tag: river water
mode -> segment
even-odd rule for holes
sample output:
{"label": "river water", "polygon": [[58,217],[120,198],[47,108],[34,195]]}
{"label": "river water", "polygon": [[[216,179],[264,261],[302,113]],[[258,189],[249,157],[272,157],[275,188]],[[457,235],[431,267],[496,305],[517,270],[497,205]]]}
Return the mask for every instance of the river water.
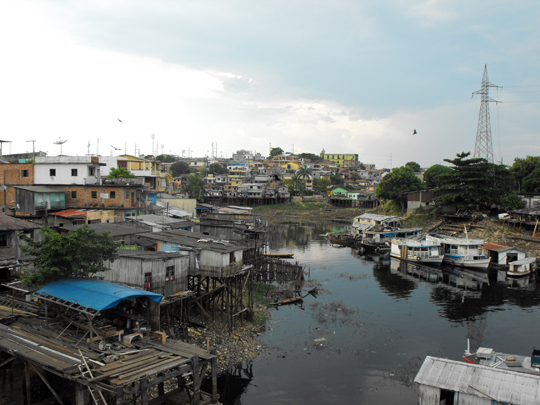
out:
{"label": "river water", "polygon": [[468,337],[472,348],[482,346],[509,353],[530,355],[534,346],[540,347],[539,318],[540,295],[534,279],[521,281],[521,286],[511,286],[501,272],[482,273],[451,268],[431,269],[414,265],[405,265],[398,260],[360,254],[356,249],[333,247],[322,235],[331,227],[309,227],[288,225],[274,227],[269,232],[269,252],[274,253],[295,253],[295,259],[306,267],[306,290],[318,284],[320,293],[317,298],[308,296],[302,305],[291,305],[272,309],[266,332],[260,337],[267,347],[256,360],[235,372],[243,382],[243,392],[234,398],[223,398],[227,403],[236,405],[319,404],[417,404],[417,388],[412,381],[427,354],[461,361]]}

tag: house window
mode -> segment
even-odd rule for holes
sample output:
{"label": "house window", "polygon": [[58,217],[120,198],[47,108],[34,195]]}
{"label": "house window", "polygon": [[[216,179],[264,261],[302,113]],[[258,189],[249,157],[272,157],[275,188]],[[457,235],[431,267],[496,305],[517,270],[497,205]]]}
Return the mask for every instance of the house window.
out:
{"label": "house window", "polygon": [[95,174],[95,167],[92,166],[88,168],[88,175],[90,176],[94,176]]}
{"label": "house window", "polygon": [[174,281],[175,277],[175,266],[167,266],[166,269],[166,277],[165,281],[167,282],[170,281]]}
{"label": "house window", "polygon": [[50,172],[50,176],[52,177],[56,176],[56,169],[50,169],[49,172]]}
{"label": "house window", "polygon": [[125,191],[125,198],[128,199],[130,195],[129,191]]}
{"label": "house window", "polygon": [[91,198],[93,199],[97,199],[97,191],[91,191]]}
{"label": "house window", "polygon": [[77,191],[71,191],[71,197],[72,199],[76,199],[77,197]]}
{"label": "house window", "polygon": [[235,264],[236,262],[236,258],[233,251],[232,253],[231,251],[230,256],[230,264]]}
{"label": "house window", "polygon": [[21,170],[21,177],[26,178],[30,177],[29,176],[29,170]]}
{"label": "house window", "polygon": [[110,199],[115,199],[116,197],[116,192],[114,191],[110,191]]}
{"label": "house window", "polygon": [[9,245],[9,234],[7,233],[3,234],[0,234],[0,247],[8,247]]}
{"label": "house window", "polygon": [[74,177],[78,176],[78,169],[71,169],[71,176]]}
{"label": "house window", "polygon": [[144,290],[148,291],[149,290],[151,289],[152,285],[152,273],[150,272],[144,274]]}

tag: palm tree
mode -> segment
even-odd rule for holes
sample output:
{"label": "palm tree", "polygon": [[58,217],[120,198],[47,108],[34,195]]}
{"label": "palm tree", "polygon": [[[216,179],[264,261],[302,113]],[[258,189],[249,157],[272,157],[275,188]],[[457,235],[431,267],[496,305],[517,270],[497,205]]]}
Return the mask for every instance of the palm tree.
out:
{"label": "palm tree", "polygon": [[295,176],[301,184],[301,194],[304,195],[306,190],[306,178],[310,179],[312,175],[311,176],[312,169],[306,166],[306,165],[302,165],[296,172],[294,177],[293,175],[293,179]]}
{"label": "palm tree", "polygon": [[193,173],[188,177],[187,184],[185,190],[191,198],[197,198],[200,202],[204,202],[204,198],[206,194],[205,180],[201,177],[199,173]]}
{"label": "palm tree", "polygon": [[311,178],[312,169],[306,166],[307,165],[302,165],[296,172],[296,176],[300,179]]}

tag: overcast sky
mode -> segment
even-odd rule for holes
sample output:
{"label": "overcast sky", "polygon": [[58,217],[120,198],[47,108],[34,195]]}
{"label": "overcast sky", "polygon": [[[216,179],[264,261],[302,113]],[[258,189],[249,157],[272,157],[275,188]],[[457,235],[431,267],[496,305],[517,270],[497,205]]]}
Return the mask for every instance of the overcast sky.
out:
{"label": "overcast sky", "polygon": [[494,160],[511,165],[515,157],[540,156],[540,1],[338,1],[253,0],[247,1],[136,1],[3,0],[0,4],[0,139],[13,142],[3,146],[3,154],[31,151],[34,139],[36,148],[58,156],[61,147],[53,142],[67,139],[61,150],[66,155],[128,153],[152,154],[152,150],[194,157],[211,155],[213,142],[218,156],[229,157],[235,150],[246,149],[267,155],[271,146],[298,153],[358,153],[361,161],[383,167],[397,167],[414,160],[426,168],[462,152],[474,152],[480,100],[470,94],[480,89],[483,70],[487,63],[490,82],[504,88],[490,90],[490,97],[503,102],[490,104]]}

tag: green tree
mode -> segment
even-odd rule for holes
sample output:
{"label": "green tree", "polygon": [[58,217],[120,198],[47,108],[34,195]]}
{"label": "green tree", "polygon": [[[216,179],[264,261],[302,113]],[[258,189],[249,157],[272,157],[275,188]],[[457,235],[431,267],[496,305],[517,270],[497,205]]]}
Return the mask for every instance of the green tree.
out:
{"label": "green tree", "polygon": [[[514,162],[510,169],[520,187],[518,185],[519,191],[524,192],[535,192],[526,188],[529,186],[534,186],[534,183],[530,177],[533,172],[540,167],[540,157],[531,156],[527,156],[525,159],[521,158],[515,158]],[[527,186],[526,187],[524,184],[525,179],[529,177]]]}
{"label": "green tree", "polygon": [[421,166],[416,162],[413,161],[406,163],[405,166],[410,167],[413,171],[414,172],[419,172],[421,170]]}
{"label": "green tree", "polygon": [[528,176],[526,176],[523,180],[521,184],[521,191],[528,193],[540,193],[540,167],[536,167]]}
{"label": "green tree", "polygon": [[440,183],[438,187],[433,190],[437,202],[442,205],[454,205],[459,209],[484,209],[489,208],[494,204],[501,204],[503,199],[508,195],[512,193],[515,187],[515,180],[512,174],[505,165],[497,165],[489,163],[484,158],[473,158],[467,159],[470,154],[463,152],[454,159],[445,159],[445,161],[453,165],[451,173],[440,175]]}
{"label": "green tree", "polygon": [[44,235],[43,240],[36,242],[31,238],[24,235],[20,237],[28,244],[22,247],[23,251],[35,257],[34,264],[37,271],[20,276],[24,281],[31,285],[44,285],[63,278],[76,277],[88,277],[96,273],[110,270],[104,265],[105,261],[113,261],[117,258],[116,249],[120,246],[120,242],[115,242],[112,236],[107,233],[100,233],[86,226],[81,226],[75,231],[63,236],[48,228],[40,230]]}
{"label": "green tree", "polygon": [[191,168],[190,170],[189,164],[183,161],[178,161],[171,165],[170,169],[172,173],[173,177],[177,177],[181,175],[182,174],[187,174],[191,172]]}
{"label": "green tree", "polygon": [[187,180],[187,184],[184,191],[186,191],[191,198],[195,198],[201,202],[203,202],[205,197],[207,193],[206,190],[205,180],[201,177],[200,173],[191,173]]}
{"label": "green tree", "polygon": [[206,170],[207,173],[220,174],[224,174],[228,173],[227,167],[222,164],[218,163],[214,163],[210,165]]}
{"label": "green tree", "polygon": [[519,209],[523,208],[527,205],[526,204],[520,197],[515,194],[510,194],[503,200],[502,205],[502,209],[506,211],[510,211]]}
{"label": "green tree", "polygon": [[344,180],[338,175],[336,174],[332,174],[330,178],[330,181],[331,185],[342,185],[344,184]]}
{"label": "green tree", "polygon": [[304,159],[308,159],[312,162],[322,162],[324,159],[321,157],[312,153],[302,153],[298,154],[299,157]]}
{"label": "green tree", "polygon": [[325,178],[318,178],[320,179],[315,179],[313,182],[313,186],[315,190],[316,191],[320,193],[327,193],[328,188],[330,184],[329,180]]}
{"label": "green tree", "polygon": [[164,163],[171,163],[176,161],[177,160],[175,156],[171,155],[158,155],[156,158],[156,160]]}
{"label": "green tree", "polygon": [[427,169],[424,173],[423,177],[425,185],[429,189],[433,188],[438,187],[441,181],[440,178],[443,175],[451,174],[452,170],[450,167],[441,165],[440,164],[436,164]]}
{"label": "green tree", "polygon": [[422,182],[414,173],[411,167],[407,166],[403,166],[398,168],[395,168],[382,179],[375,191],[376,197],[386,200],[391,200],[402,212],[405,211],[405,193],[422,189]]}
{"label": "green tree", "polygon": [[305,178],[311,178],[312,171],[313,170],[305,165],[303,165],[295,172],[296,176],[300,179],[305,180]]}
{"label": "green tree", "polygon": [[120,167],[122,168],[111,168],[110,171],[109,176],[108,174],[107,178],[135,178],[136,176],[128,170],[126,168]]}
{"label": "green tree", "polygon": [[275,147],[271,149],[269,159],[271,159],[275,157],[275,156],[282,155],[284,152],[282,148],[278,147]]}

